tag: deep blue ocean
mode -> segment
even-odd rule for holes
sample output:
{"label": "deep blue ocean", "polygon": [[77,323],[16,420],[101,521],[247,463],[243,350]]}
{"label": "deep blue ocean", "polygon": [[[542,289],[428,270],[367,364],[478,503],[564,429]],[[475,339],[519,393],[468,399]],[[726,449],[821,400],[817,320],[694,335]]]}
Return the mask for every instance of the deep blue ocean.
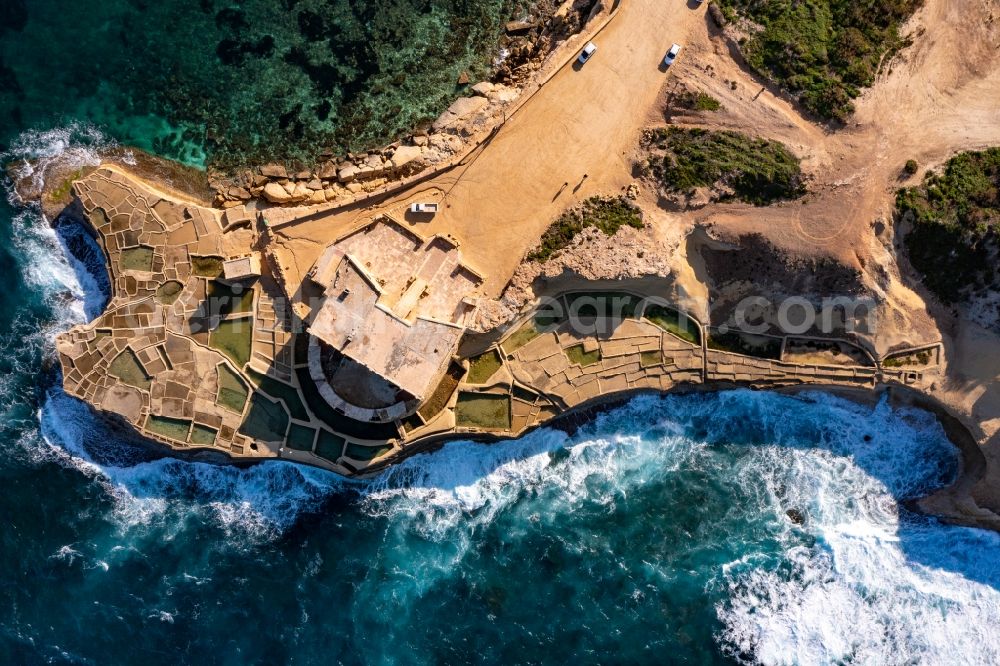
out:
{"label": "deep blue ocean", "polygon": [[[1000,535],[944,525],[906,510],[904,503],[948,482],[955,475],[957,456],[935,419],[922,411],[860,406],[819,392],[796,397],[746,391],[659,398],[645,395],[596,418],[573,435],[545,428],[513,442],[488,445],[460,441],[408,461],[370,482],[349,482],[322,471],[276,462],[243,469],[153,458],[107,433],[86,406],[62,393],[51,341],[56,333],[93,316],[102,304],[100,277],[66,250],[75,245],[73,228],[55,229],[35,210],[0,200],[0,562],[0,663],[152,664],[221,663],[461,664],[466,663],[729,663],[1000,664]],[[61,94],[54,80],[69,81],[67,49],[100,41],[114,27],[65,46],[51,39],[23,52],[29,36],[70,18],[33,13],[61,3],[31,2],[21,28],[0,37],[5,67],[14,72],[18,88],[0,106],[21,109],[0,128],[4,161],[61,156],[92,164],[116,140],[197,162],[214,149],[197,130],[184,134],[174,116],[91,111],[102,98],[98,87]],[[158,18],[163,6],[133,2],[108,7]],[[209,28],[232,32],[236,19],[216,20],[219,9],[210,2]],[[104,78],[108,104],[129,94]],[[493,57],[473,42],[460,43],[479,59]],[[442,101],[414,97],[411,106],[433,108]],[[465,4],[433,6],[433,11],[461,13]],[[133,105],[153,103],[137,88]],[[233,3],[251,14],[257,3]]]}

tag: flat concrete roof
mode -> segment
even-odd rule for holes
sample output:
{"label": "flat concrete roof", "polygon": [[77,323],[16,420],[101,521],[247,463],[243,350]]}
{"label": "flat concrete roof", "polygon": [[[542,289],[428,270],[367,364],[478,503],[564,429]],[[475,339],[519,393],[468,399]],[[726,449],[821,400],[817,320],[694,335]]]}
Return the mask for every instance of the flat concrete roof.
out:
{"label": "flat concrete roof", "polygon": [[327,249],[312,271],[312,280],[324,288],[324,299],[310,326],[311,334],[418,399],[424,399],[432,393],[464,333],[466,320],[475,310],[468,297],[482,281],[475,273],[461,264],[457,245],[449,239],[434,237],[426,241],[392,221],[382,219]]}

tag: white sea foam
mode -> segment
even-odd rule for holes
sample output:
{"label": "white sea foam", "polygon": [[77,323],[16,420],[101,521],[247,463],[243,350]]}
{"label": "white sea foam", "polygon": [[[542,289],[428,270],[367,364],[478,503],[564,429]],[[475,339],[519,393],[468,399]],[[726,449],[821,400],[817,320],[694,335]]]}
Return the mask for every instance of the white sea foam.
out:
{"label": "white sea foam", "polygon": [[[0,155],[0,159],[14,168],[14,174],[17,179],[29,178],[33,189],[40,191],[44,184],[43,180],[47,166],[55,160],[62,162],[73,168],[100,164],[102,153],[117,145],[94,126],[80,123],[73,123],[65,126],[42,131],[37,130],[27,131],[18,136],[7,151]],[[11,191],[7,194],[13,203],[16,199],[15,193]]]}

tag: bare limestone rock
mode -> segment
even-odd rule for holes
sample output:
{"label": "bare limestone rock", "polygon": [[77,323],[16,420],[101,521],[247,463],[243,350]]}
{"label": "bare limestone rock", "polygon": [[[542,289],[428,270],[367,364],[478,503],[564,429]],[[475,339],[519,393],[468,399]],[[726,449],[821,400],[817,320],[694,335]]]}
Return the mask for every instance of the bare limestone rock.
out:
{"label": "bare limestone rock", "polygon": [[263,189],[263,195],[266,200],[272,203],[280,204],[289,203],[292,197],[290,193],[286,191],[286,189],[276,182],[268,182]]}
{"label": "bare limestone rock", "polygon": [[479,96],[484,97],[488,97],[488,94],[493,90],[494,86],[492,83],[485,81],[476,84],[471,87],[472,92]]}
{"label": "bare limestone rock", "polygon": [[392,155],[391,162],[394,168],[399,169],[421,158],[422,152],[420,146],[399,146]]}
{"label": "bare limestone rock", "polygon": [[574,276],[585,281],[634,279],[649,276],[670,276],[669,258],[677,247],[665,247],[658,241],[650,228],[640,229],[625,226],[610,238],[596,228],[591,227],[584,230],[575,238],[570,246],[545,262],[524,261],[512,277],[500,299],[495,301],[482,300],[472,328],[477,331],[489,331],[514,319],[526,304],[534,300],[539,293],[544,293],[547,282]]}
{"label": "bare limestone rock", "polygon": [[307,187],[303,182],[296,182],[291,195],[294,202],[299,202],[308,200],[313,195],[313,191]]}
{"label": "bare limestone rock", "polygon": [[350,183],[356,178],[360,170],[357,166],[352,163],[349,163],[339,170],[337,176],[338,180],[343,183]]}
{"label": "bare limestone rock", "polygon": [[228,189],[227,193],[229,197],[234,200],[245,201],[251,198],[250,192],[245,188],[237,186],[233,186]]}
{"label": "bare limestone rock", "polygon": [[451,104],[448,108],[432,125],[433,130],[437,132],[457,125],[483,110],[488,103],[487,98],[476,96],[460,98]]}
{"label": "bare limestone rock", "polygon": [[270,178],[279,179],[288,177],[287,171],[283,165],[277,164],[269,164],[261,167],[260,169],[261,175]]}
{"label": "bare limestone rock", "polygon": [[325,162],[321,168],[318,175],[320,179],[329,180],[337,178],[337,165],[333,162]]}
{"label": "bare limestone rock", "polygon": [[499,84],[497,84],[486,94],[490,101],[502,103],[509,103],[515,101],[521,92],[516,88],[510,87]]}

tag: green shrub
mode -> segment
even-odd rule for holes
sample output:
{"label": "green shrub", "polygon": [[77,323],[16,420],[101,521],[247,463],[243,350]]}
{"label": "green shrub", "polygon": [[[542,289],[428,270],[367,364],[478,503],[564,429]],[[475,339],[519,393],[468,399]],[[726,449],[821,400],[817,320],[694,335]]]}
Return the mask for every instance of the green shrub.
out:
{"label": "green shrub", "polygon": [[880,62],[908,44],[899,35],[899,27],[922,4],[922,0],[869,0],[863,3],[852,0],[717,0],[730,21],[741,15],[762,28],[741,45],[747,62],[762,75],[778,83],[795,95],[808,111],[824,119],[843,121],[853,112],[853,101],[863,88],[873,84]]}
{"label": "green shrub", "polygon": [[720,101],[705,92],[694,93],[689,91],[681,95],[678,99],[678,105],[683,108],[690,110],[701,111],[719,111],[722,107]]}
{"label": "green shrub", "polygon": [[922,184],[916,187],[901,189],[896,195],[897,218],[911,222],[912,228],[904,239],[910,260],[915,269],[922,274],[925,285],[946,303],[960,302],[969,295],[997,287],[997,277],[992,258],[998,250],[997,236],[1000,231],[1000,148],[993,148],[986,151],[961,153],[948,161],[942,173],[927,173]]}
{"label": "green shrub", "polygon": [[779,142],[755,139],[736,132],[671,127],[653,131],[647,140],[648,146],[664,151],[663,156],[651,157],[649,163],[650,172],[668,191],[689,194],[697,187],[711,187],[720,183],[732,189],[733,195],[720,196],[720,200],[735,199],[763,206],[778,200],[797,198],[805,193],[799,160]]}
{"label": "green shrub", "polygon": [[916,174],[919,168],[918,164],[915,160],[911,159],[905,163],[904,168],[905,173],[912,175]]}
{"label": "green shrub", "polygon": [[545,262],[555,254],[569,246],[574,238],[587,227],[596,227],[606,235],[613,236],[623,225],[641,229],[644,226],[639,209],[621,197],[592,197],[577,208],[568,211],[559,217],[544,233],[537,248],[528,254],[527,260]]}

